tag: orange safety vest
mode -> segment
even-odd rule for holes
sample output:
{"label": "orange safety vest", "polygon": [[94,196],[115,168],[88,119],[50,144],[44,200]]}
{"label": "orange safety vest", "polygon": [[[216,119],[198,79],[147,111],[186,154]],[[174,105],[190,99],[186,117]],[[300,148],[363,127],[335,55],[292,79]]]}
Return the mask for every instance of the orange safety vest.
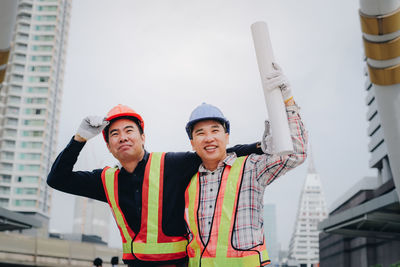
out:
{"label": "orange safety vest", "polygon": [[119,169],[107,167],[103,169],[102,176],[102,180],[108,202],[110,206],[121,235],[123,244],[123,260],[130,260],[138,259],[144,261],[166,261],[184,258],[186,254],[187,239],[181,236],[166,236],[162,231],[163,183],[164,161],[165,153],[151,153],[148,161],[146,165],[142,189],[142,207],[141,224],[139,233],[135,234],[127,223],[125,217],[120,208],[118,197],[118,179]]}
{"label": "orange safety vest", "polygon": [[241,184],[244,166],[247,157],[238,157],[232,166],[227,165],[224,170],[222,177],[219,191],[217,197],[211,231],[208,242],[205,245],[199,233],[199,226],[197,214],[199,208],[200,196],[200,188],[199,173],[195,174],[185,192],[185,219],[188,225],[192,235],[192,240],[188,243],[187,251],[189,258],[189,267],[200,266],[212,267],[239,266],[264,266],[270,263],[267,251],[265,245],[265,241],[261,244],[253,248],[246,250],[241,250],[237,249],[232,246],[232,238]]}

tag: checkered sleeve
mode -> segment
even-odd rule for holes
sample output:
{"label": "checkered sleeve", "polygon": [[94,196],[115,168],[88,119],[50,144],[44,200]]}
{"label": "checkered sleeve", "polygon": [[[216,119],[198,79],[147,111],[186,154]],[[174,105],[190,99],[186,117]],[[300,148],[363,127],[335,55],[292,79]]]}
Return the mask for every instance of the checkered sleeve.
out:
{"label": "checkered sleeve", "polygon": [[290,131],[293,144],[293,153],[285,156],[281,156],[266,154],[258,156],[254,156],[249,159],[256,165],[256,178],[261,185],[266,186],[272,182],[278,177],[284,174],[288,171],[298,166],[304,162],[306,158],[308,137],[299,113],[299,107],[296,105],[292,105],[286,107]]}

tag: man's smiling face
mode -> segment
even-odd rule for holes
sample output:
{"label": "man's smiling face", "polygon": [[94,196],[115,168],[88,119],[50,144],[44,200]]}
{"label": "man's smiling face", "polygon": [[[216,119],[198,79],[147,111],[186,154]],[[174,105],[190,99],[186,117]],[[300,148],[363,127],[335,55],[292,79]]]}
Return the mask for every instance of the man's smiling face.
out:
{"label": "man's smiling face", "polygon": [[213,120],[203,120],[195,124],[192,131],[192,137],[191,143],[192,147],[201,158],[205,167],[210,170],[214,170],[217,166],[219,162],[223,160],[226,156],[226,147],[229,142],[229,134],[225,132],[225,129],[219,121]]}

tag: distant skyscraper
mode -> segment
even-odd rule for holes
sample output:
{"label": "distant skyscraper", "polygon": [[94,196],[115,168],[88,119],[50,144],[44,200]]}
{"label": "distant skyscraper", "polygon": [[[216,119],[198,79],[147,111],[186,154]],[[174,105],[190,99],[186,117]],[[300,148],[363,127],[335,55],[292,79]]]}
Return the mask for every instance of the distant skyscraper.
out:
{"label": "distant skyscraper", "polygon": [[74,216],[73,227],[73,233],[78,234],[91,235],[95,235],[101,237],[102,241],[108,242],[109,227],[110,215],[110,210],[107,204],[96,200],[82,197],[76,197],[75,202]]}
{"label": "distant skyscraper", "polygon": [[279,246],[277,242],[277,238],[276,215],[276,208],[275,204],[264,204],[264,231],[267,250],[273,267],[275,264],[279,264]]}
{"label": "distant skyscraper", "polygon": [[[73,234],[90,235],[94,235],[101,237],[102,241],[109,243],[109,232],[111,211],[109,206],[107,203],[84,197],[75,196],[74,218],[73,223]],[[88,142],[85,147],[81,152],[78,160],[74,168],[75,171],[82,170],[88,170],[105,167],[103,161],[98,159],[95,149],[96,143],[92,142]]]}
{"label": "distant skyscraper", "polygon": [[46,183],[46,178],[56,151],[56,147],[62,91],[67,40],[69,25],[71,3],[66,0],[22,0],[18,2],[17,16],[11,52],[4,82],[0,90],[0,206],[11,210],[35,215],[45,223],[45,229],[48,220],[51,196]]}
{"label": "distant skyscraper", "polygon": [[327,217],[327,212],[325,198],[323,192],[319,175],[315,170],[312,155],[310,155],[308,159],[309,163],[308,171],[300,197],[298,211],[294,229],[289,246],[289,259],[294,259],[299,263],[301,267],[310,267],[314,264],[319,263],[319,232],[317,229],[318,223]]}

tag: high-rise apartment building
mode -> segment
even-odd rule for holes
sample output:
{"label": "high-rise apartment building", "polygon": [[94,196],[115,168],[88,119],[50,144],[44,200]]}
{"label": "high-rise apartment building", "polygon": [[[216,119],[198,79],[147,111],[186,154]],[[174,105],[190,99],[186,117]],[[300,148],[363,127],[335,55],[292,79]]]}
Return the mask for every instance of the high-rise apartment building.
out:
{"label": "high-rise apartment building", "polygon": [[69,26],[71,3],[67,0],[19,0],[17,10],[17,15],[9,60],[4,82],[0,90],[0,206],[10,210],[34,215],[46,223],[49,215],[51,195],[46,183],[46,178],[56,151],[56,147],[62,91],[67,41]]}
{"label": "high-rise apartment building", "polygon": [[318,223],[327,217],[326,201],[324,195],[319,175],[316,171],[314,167],[312,156],[310,155],[308,159],[309,163],[308,171],[300,197],[294,230],[290,241],[288,258],[294,260],[302,267],[310,267],[319,263],[319,238]]}

